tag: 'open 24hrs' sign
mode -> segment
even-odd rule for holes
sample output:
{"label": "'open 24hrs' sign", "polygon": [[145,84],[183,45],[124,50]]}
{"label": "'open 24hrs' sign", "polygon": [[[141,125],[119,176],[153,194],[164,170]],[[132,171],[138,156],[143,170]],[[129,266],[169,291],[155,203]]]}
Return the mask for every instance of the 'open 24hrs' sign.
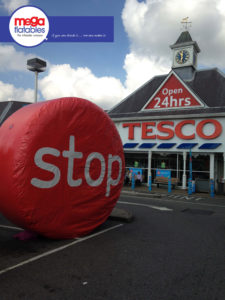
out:
{"label": "'open 24hrs' sign", "polygon": [[149,109],[173,109],[182,108],[202,107],[203,105],[191,91],[191,90],[186,87],[175,73],[171,72],[167,78],[152,97],[144,108],[144,110]]}

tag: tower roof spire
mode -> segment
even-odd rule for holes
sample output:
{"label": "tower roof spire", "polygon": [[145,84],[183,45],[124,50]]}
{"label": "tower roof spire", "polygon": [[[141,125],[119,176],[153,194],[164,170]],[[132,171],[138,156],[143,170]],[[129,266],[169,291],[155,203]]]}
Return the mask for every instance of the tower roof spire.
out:
{"label": "tower roof spire", "polygon": [[185,17],[187,18],[183,18],[181,22],[183,29],[185,29],[187,31],[191,26],[192,22],[189,21],[189,17]]}
{"label": "tower roof spire", "polygon": [[191,36],[189,32],[190,31],[183,31],[180,35],[177,40],[174,44],[170,46],[171,49],[178,48],[184,46],[184,47],[189,45],[193,45],[196,50],[197,53],[201,52],[200,51],[200,49],[196,41],[193,41]]}

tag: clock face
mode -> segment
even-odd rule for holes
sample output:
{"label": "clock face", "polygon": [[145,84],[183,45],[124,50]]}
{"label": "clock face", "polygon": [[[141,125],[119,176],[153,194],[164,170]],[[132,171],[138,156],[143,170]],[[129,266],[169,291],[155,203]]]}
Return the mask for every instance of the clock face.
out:
{"label": "clock face", "polygon": [[181,50],[177,52],[175,58],[177,63],[182,64],[186,63],[188,60],[190,56],[189,52],[186,50]]}

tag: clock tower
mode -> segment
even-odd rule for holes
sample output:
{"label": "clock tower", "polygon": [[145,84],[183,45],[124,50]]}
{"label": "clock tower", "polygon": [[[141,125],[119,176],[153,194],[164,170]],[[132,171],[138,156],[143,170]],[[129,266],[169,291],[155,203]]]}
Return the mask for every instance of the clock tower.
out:
{"label": "clock tower", "polygon": [[[176,43],[170,46],[173,52],[172,69],[173,69],[179,74],[187,75],[184,77],[190,77],[194,72],[197,67],[197,55],[200,51],[200,49],[197,43],[198,42],[193,41],[189,32],[185,31],[180,34],[180,35]],[[184,78],[187,79],[189,78]]]}

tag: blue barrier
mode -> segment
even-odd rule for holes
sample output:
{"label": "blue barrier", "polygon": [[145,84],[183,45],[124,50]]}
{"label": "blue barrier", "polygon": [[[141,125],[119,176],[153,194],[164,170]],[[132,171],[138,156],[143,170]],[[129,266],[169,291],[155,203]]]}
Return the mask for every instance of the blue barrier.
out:
{"label": "blue barrier", "polygon": [[195,181],[192,181],[192,192],[195,193],[196,192],[196,188]]}
{"label": "blue barrier", "polygon": [[152,191],[152,176],[149,176],[149,183],[148,181],[149,185],[149,189],[148,187],[149,191]]}
{"label": "blue barrier", "polygon": [[192,195],[193,190],[192,183],[192,178],[189,178],[188,183],[188,195]]}
{"label": "blue barrier", "polygon": [[168,193],[171,193],[172,191],[171,177],[171,172],[170,175],[168,178]]}
{"label": "blue barrier", "polygon": [[192,153],[190,149],[189,158],[189,173],[188,188],[188,195],[192,195]]}
{"label": "blue barrier", "polygon": [[214,180],[212,179],[210,179],[210,196],[213,197],[214,197],[215,193],[214,186]]}
{"label": "blue barrier", "polygon": [[171,170],[167,169],[157,169],[156,172],[156,178],[157,176],[159,177],[163,177],[168,178],[168,193],[171,193],[172,189],[171,178]]}
{"label": "blue barrier", "polygon": [[133,189],[135,189],[135,175],[133,171],[132,174],[131,187]]}

